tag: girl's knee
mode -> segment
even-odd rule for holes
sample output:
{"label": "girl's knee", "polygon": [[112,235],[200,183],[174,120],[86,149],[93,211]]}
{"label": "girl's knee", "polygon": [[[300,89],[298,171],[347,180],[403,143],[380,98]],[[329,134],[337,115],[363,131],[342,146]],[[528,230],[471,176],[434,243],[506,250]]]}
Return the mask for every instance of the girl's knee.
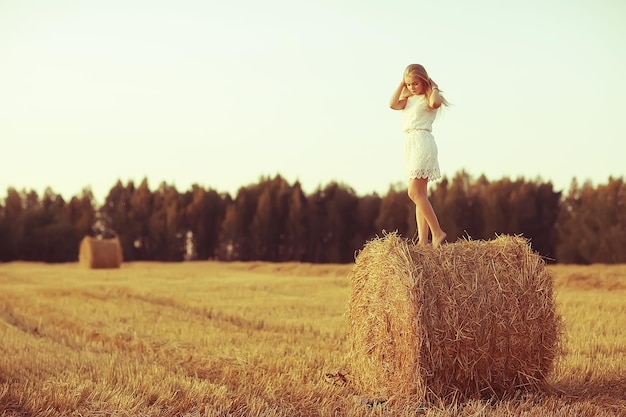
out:
{"label": "girl's knee", "polygon": [[422,190],[418,187],[409,187],[408,191],[408,195],[410,199],[414,202],[416,202],[420,200],[420,199],[427,198],[427,193]]}

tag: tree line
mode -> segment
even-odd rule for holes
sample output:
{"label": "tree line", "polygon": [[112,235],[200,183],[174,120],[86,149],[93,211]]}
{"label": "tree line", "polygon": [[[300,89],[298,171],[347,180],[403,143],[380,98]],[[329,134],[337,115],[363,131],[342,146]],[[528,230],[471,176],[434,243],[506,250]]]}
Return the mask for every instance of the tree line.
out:
{"label": "tree line", "polygon": [[[295,261],[317,263],[349,263],[368,240],[387,232],[396,231],[409,239],[416,236],[414,208],[403,186],[391,186],[383,197],[375,193],[359,197],[348,185],[332,182],[307,195],[298,181],[292,184],[278,175],[272,178],[263,176],[258,183],[240,188],[235,196],[194,185],[184,193],[164,182],[152,191],[146,178],[140,183],[118,181],[111,189],[101,206],[97,208],[92,192],[88,189],[66,201],[49,188],[40,196],[35,192],[9,188],[5,198],[0,201],[0,261],[72,262],[77,260],[80,240],[85,236],[119,237],[125,260],[170,261],[215,259],[225,261]],[[492,181],[483,176],[475,179],[462,170],[451,178],[444,178],[432,187],[430,198],[450,243],[460,239],[490,239],[500,234],[522,235],[530,240],[533,249],[549,260],[564,263],[626,263],[626,188],[622,178],[610,178],[604,185],[578,184],[574,179],[567,193],[555,191],[550,182],[508,178]]]}

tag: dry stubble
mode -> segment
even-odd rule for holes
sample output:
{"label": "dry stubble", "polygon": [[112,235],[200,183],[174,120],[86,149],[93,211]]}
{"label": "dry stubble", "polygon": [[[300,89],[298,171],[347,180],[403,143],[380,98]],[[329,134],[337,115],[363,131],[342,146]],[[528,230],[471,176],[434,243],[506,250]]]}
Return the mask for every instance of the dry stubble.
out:
{"label": "dry stubble", "polygon": [[349,293],[347,274],[351,265],[325,265],[199,262],[182,264],[130,263],[117,270],[84,270],[76,264],[56,265],[13,263],[0,266],[0,416],[266,416],[435,416],[582,415],[615,416],[626,414],[626,341],[624,333],[626,274],[625,266],[552,267],[556,275],[556,296],[567,330],[567,355],[558,363],[552,381],[555,391],[542,394],[523,394],[501,402],[475,401],[396,408],[360,396],[351,385],[331,384],[324,374],[344,365],[347,350],[344,312]]}

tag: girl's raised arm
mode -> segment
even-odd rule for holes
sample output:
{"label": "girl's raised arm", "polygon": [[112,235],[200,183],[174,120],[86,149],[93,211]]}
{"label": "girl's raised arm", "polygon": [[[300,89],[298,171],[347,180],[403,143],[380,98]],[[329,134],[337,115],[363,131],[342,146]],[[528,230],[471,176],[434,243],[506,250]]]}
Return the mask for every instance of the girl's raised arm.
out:
{"label": "girl's raised arm", "polygon": [[403,96],[403,92],[406,87],[403,79],[400,84],[394,92],[390,100],[389,105],[390,108],[396,110],[401,110],[405,108],[407,101],[407,97]]}

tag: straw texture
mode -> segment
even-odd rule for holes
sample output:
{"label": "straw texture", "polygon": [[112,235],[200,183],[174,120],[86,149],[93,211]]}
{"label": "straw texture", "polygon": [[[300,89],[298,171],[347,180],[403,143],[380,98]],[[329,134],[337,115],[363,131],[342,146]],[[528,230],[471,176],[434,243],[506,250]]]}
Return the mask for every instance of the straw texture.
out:
{"label": "straw texture", "polygon": [[85,267],[90,269],[103,268],[119,268],[123,261],[121,245],[118,238],[106,239],[97,239],[86,235],[81,242],[79,250],[79,263]]}
{"label": "straw texture", "polygon": [[384,400],[424,401],[451,397],[495,396],[510,393],[520,388],[542,388],[560,351],[561,319],[556,310],[553,295],[552,279],[542,258],[532,251],[527,241],[520,237],[502,236],[490,241],[461,241],[434,249],[430,246],[414,245],[394,233],[367,243],[359,254],[350,273],[351,291],[347,314],[349,349],[348,361],[353,381],[363,394]]}

